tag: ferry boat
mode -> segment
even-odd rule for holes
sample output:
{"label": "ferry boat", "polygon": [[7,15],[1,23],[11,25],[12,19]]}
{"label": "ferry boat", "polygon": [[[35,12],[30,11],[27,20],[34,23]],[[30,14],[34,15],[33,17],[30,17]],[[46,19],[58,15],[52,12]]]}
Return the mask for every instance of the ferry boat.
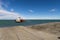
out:
{"label": "ferry boat", "polygon": [[16,22],[19,23],[24,22],[23,18],[22,20],[21,17],[17,17],[19,18],[16,18]]}

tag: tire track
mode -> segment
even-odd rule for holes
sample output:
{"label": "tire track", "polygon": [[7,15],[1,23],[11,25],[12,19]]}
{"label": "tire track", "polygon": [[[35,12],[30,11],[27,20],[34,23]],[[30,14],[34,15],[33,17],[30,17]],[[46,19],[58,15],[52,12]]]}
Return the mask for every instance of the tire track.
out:
{"label": "tire track", "polygon": [[[0,40],[47,40],[47,38],[49,38],[49,36],[52,37],[52,36],[49,35],[49,34],[46,34],[46,33],[42,32],[39,33],[39,32],[33,31],[33,30],[26,27],[20,26],[19,27],[4,28],[0,29],[0,32],[1,34],[0,34]],[[53,40],[53,39],[49,39],[49,40]],[[47,35],[48,37],[46,37]],[[53,38],[55,37],[53,36]],[[45,34],[46,34],[46,35]],[[45,35],[45,36],[44,35]],[[43,36],[44,36],[44,37]],[[57,40],[57,39],[56,40]]]}
{"label": "tire track", "polygon": [[[37,36],[33,33],[31,32],[28,31],[30,30],[25,30],[27,28],[22,27],[19,28],[20,27],[17,28],[16,29],[17,31],[20,30],[20,29],[21,28],[21,30],[24,30],[22,32],[26,32],[23,34],[29,34],[29,35],[34,37],[30,39],[37,38],[34,40],[44,40],[44,39]],[[19,35],[18,34],[18,36],[19,36]]]}

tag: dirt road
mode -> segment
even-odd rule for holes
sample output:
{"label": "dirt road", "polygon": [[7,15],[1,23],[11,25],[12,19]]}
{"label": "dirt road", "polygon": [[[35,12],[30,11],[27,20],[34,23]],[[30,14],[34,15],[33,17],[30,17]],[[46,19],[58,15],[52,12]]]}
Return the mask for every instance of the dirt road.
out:
{"label": "dirt road", "polygon": [[40,31],[34,30],[26,27],[20,26],[16,27],[6,28],[0,28],[0,40],[58,40],[56,35],[51,34]]}

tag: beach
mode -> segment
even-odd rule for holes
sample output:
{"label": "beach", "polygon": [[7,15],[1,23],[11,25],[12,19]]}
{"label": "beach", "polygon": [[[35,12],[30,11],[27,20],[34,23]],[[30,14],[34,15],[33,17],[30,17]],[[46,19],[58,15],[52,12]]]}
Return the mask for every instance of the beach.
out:
{"label": "beach", "polygon": [[60,0],[0,0],[0,40],[60,40]]}
{"label": "beach", "polygon": [[60,22],[53,22],[49,23],[41,24],[30,26],[32,29],[36,29],[37,30],[46,32],[57,35],[60,35]]}
{"label": "beach", "polygon": [[[37,24],[37,25],[33,25],[34,27],[31,26],[30,27],[24,27],[24,26],[5,27],[5,28],[0,28],[0,40],[60,40],[60,39],[58,39],[58,38],[60,34],[59,34],[60,32],[58,32],[56,31],[56,33],[50,32],[50,29],[52,29],[52,28],[50,28],[52,24],[55,24],[55,25],[52,26],[53,27],[54,27],[53,30],[55,32],[55,29],[58,30],[58,29],[56,29],[57,27],[59,27],[60,30],[60,25],[59,26],[56,26],[56,24],[60,24],[60,23],[47,23],[47,24]],[[38,26],[41,27],[41,28],[38,29],[37,31]],[[41,27],[41,26],[44,26],[44,27]],[[46,27],[45,29],[44,27]],[[46,29],[46,28],[48,28]],[[49,24],[49,25],[48,25]],[[48,25],[48,26],[47,25]],[[55,28],[55,29],[54,28]]]}

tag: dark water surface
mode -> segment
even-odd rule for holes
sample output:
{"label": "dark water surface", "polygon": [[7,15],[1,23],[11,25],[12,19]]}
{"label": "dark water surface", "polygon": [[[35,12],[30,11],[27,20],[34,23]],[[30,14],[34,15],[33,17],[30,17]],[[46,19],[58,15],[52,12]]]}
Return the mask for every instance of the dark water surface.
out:
{"label": "dark water surface", "polygon": [[54,22],[60,22],[60,20],[25,20],[25,22],[20,23],[16,23],[15,20],[0,20],[0,27],[6,27],[17,26],[25,26],[32,25],[45,23]]}

